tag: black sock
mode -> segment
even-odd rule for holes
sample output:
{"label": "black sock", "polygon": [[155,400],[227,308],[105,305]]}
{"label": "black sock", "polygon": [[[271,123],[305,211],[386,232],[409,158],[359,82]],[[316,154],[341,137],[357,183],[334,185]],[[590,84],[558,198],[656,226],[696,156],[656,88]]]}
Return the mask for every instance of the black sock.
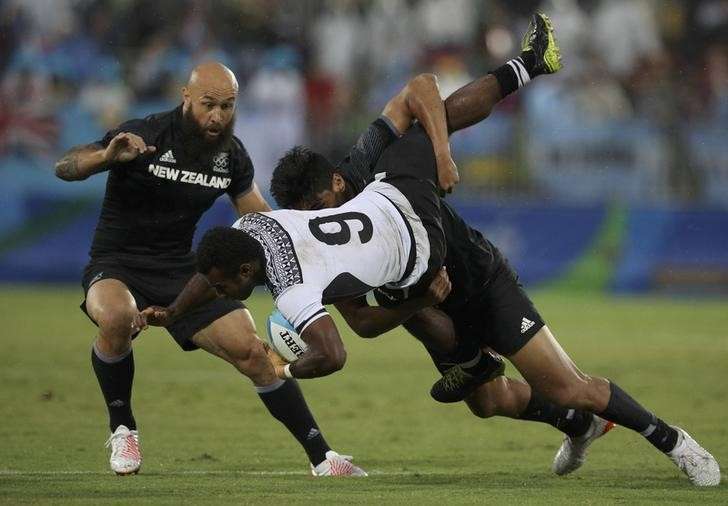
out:
{"label": "black sock", "polygon": [[521,54],[521,56],[510,60],[492,72],[499,84],[503,98],[527,84],[536,75],[533,69],[535,62],[535,57],[532,51],[526,51]]}
{"label": "black sock", "polygon": [[670,427],[663,421],[647,410],[614,383],[610,382],[611,395],[607,407],[599,416],[620,425],[636,431],[643,435],[654,446],[665,453],[671,451],[676,445],[678,434],[676,430]]}
{"label": "black sock", "polygon": [[266,387],[256,387],[259,396],[272,415],[284,425],[304,448],[312,464],[317,465],[326,459],[325,453],[331,449],[326,442],[317,425],[295,380],[291,379],[278,382]]}
{"label": "black sock", "polygon": [[114,432],[119,425],[124,425],[131,430],[136,430],[136,423],[131,410],[131,397],[134,372],[134,362],[131,347],[126,355],[113,359],[101,356],[94,345],[91,355],[91,362],[106,403],[110,418],[109,425],[111,432]]}
{"label": "black sock", "polygon": [[460,363],[461,369],[470,375],[485,378],[492,378],[498,375],[502,375],[505,368],[505,363],[501,357],[485,350],[485,352],[478,348],[474,357],[470,361]]}
{"label": "black sock", "polygon": [[479,345],[469,340],[462,340],[458,342],[458,346],[453,358],[454,362],[461,366],[462,369],[471,374],[477,374],[485,369],[489,362],[485,359],[483,354]]}
{"label": "black sock", "polygon": [[518,417],[525,420],[537,421],[549,424],[571,437],[576,437],[584,435],[588,430],[593,420],[593,416],[590,412],[566,408],[551,403],[534,392],[532,392],[528,405]]}

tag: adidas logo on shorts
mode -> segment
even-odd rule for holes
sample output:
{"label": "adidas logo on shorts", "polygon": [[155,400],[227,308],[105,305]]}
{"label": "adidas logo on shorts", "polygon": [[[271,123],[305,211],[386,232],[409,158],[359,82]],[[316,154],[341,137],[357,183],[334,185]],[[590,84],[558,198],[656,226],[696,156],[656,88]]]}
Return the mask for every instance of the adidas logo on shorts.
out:
{"label": "adidas logo on shorts", "polygon": [[523,334],[531,328],[535,323],[536,322],[530,320],[525,317],[523,317],[521,324],[521,334]]}

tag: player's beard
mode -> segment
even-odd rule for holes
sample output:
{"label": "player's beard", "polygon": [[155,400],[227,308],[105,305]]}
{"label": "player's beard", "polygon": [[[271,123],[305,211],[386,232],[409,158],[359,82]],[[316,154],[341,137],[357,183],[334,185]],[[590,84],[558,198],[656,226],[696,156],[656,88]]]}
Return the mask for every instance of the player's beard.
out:
{"label": "player's beard", "polygon": [[232,144],[233,131],[235,120],[235,115],[233,115],[228,123],[222,130],[216,139],[207,139],[204,128],[197,122],[192,114],[191,108],[182,112],[182,125],[183,149],[188,157],[205,165],[209,165],[219,152],[229,150]]}

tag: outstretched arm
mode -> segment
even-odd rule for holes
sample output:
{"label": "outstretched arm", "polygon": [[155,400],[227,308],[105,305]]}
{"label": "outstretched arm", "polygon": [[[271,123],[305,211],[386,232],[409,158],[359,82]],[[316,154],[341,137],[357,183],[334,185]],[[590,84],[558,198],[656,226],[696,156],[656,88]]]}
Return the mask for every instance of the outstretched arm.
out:
{"label": "outstretched arm", "polygon": [[503,97],[499,83],[492,73],[471,82],[454,92],[443,102],[441,98],[437,78],[432,74],[420,74],[409,81],[403,90],[388,102],[382,114],[387,117],[395,128],[400,132],[404,132],[416,120],[422,124],[432,141],[438,167],[438,177],[441,188],[449,192],[460,179],[451,155],[449,141],[449,134],[468,127],[485,119],[489,116],[493,108]]}
{"label": "outstretched arm", "polygon": [[57,177],[66,181],[81,180],[85,179],[93,174],[103,171],[106,164],[104,155],[106,151],[104,147],[99,144],[94,143],[86,145],[76,146],[68,150],[55,164],[55,173]]}
{"label": "outstretched arm", "polygon": [[168,307],[154,306],[148,307],[141,312],[143,327],[149,325],[166,327],[182,315],[198,306],[218,297],[217,290],[211,286],[206,277],[200,273],[196,273],[188,282],[180,293],[172,303]]}
{"label": "outstretched arm", "polygon": [[233,199],[231,199],[239,217],[247,213],[256,212],[264,212],[272,210],[269,205],[263,197],[256,183],[254,182],[250,191]]}
{"label": "outstretched arm", "polygon": [[56,176],[66,181],[83,180],[94,174],[105,170],[112,163],[131,161],[139,156],[157,151],[154,146],[148,146],[140,136],[132,133],[122,132],[115,136],[106,147],[97,143],[75,147],[68,150],[55,166]]}
{"label": "outstretched arm", "polygon": [[439,186],[446,191],[450,191],[459,180],[457,168],[452,159],[450,150],[448,130],[444,104],[441,99],[436,76],[432,74],[420,74],[409,81],[403,90],[388,102],[382,113],[399,132],[404,132],[416,118],[425,129],[432,142],[437,164]]}

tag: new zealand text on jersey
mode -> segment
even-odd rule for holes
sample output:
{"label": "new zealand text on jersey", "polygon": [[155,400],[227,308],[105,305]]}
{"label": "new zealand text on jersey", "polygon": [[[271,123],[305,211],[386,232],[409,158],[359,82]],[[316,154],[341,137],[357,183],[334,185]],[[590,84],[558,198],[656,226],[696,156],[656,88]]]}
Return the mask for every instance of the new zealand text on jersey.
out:
{"label": "new zealand text on jersey", "polygon": [[208,187],[223,189],[227,188],[231,182],[231,178],[227,177],[211,176],[191,171],[150,164],[148,170],[153,175],[160,178]]}

